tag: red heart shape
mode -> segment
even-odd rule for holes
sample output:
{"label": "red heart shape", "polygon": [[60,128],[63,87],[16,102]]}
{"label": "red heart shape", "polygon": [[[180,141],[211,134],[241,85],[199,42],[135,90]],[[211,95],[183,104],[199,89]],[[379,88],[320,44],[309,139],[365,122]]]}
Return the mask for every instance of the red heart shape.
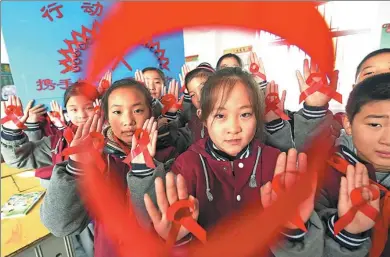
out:
{"label": "red heart shape", "polygon": [[[184,27],[204,26],[223,27],[236,27],[253,31],[262,29],[287,39],[289,43],[296,45],[310,55],[325,73],[330,75],[334,69],[335,58],[331,34],[326,22],[315,7],[317,3],[311,2],[170,2],[121,2],[115,4],[102,23],[98,34],[91,49],[91,53],[85,75],[88,81],[96,81],[115,59],[126,54],[131,50],[149,39],[151,35],[157,35],[178,30]],[[259,203],[254,208],[241,211],[253,219],[232,223],[227,220],[217,225],[215,232],[209,238],[208,243],[195,249],[190,247],[189,256],[247,256],[267,248],[271,240],[275,238],[282,226],[290,219],[291,213],[296,213],[299,205],[309,196],[311,189],[312,169],[321,173],[325,167],[318,164],[325,163],[328,157],[323,154],[325,146],[329,147],[329,140],[322,138],[317,140],[309,153],[308,171],[291,190],[295,193],[294,197],[281,193],[275,203],[264,211],[259,213]],[[139,228],[133,218],[128,217],[129,210],[125,202],[120,200],[126,192],[120,192],[111,179],[106,183],[103,177],[92,171],[86,171],[85,182],[81,191],[86,198],[89,210],[100,222],[104,222],[108,235],[115,239],[121,239],[125,247],[117,247],[121,256],[163,256],[166,252],[160,240]],[[144,10],[148,10],[148,15],[159,22],[145,21]],[[187,14],[189,10],[194,13],[199,12],[203,14],[203,19]],[[138,24],[131,27],[131,33],[122,33],[129,30],[128,24]],[[233,229],[239,233],[228,233]],[[143,247],[147,238],[147,247]],[[115,218],[108,210],[113,211]],[[225,17],[228,12],[229,20]],[[129,255],[136,252],[138,255]],[[285,209],[291,210],[285,213]]]}

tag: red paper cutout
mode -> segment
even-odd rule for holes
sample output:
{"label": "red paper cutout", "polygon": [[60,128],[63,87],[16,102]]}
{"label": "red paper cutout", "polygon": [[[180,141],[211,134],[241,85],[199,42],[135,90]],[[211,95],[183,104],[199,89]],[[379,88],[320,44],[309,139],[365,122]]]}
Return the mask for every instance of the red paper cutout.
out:
{"label": "red paper cutout", "polygon": [[19,117],[21,117],[23,116],[23,112],[21,107],[20,106],[10,105],[6,107],[5,111],[6,117],[2,118],[1,120],[1,124],[3,124],[9,121],[12,121],[18,128],[23,130],[28,128],[19,120],[18,116]]}
{"label": "red paper cutout", "polygon": [[371,185],[369,186],[365,186],[356,188],[351,192],[350,196],[352,204],[353,205],[350,210],[341,217],[339,217],[338,221],[334,225],[334,234],[336,235],[342,230],[350,223],[352,222],[354,218],[358,211],[362,212],[364,214],[372,220],[375,221],[378,214],[378,212],[375,208],[368,204],[368,201],[365,200],[362,195],[364,188],[369,189],[373,196],[373,200],[378,199],[380,195],[379,190]]}
{"label": "red paper cutout", "polygon": [[137,129],[134,133],[135,133],[135,137],[137,138],[137,145],[133,151],[132,149],[130,153],[123,161],[123,162],[129,165],[131,165],[131,161],[140,154],[143,154],[145,161],[146,166],[153,169],[156,167],[154,163],[153,159],[150,154],[147,147],[150,141],[149,138],[149,133],[145,130],[141,129]]}
{"label": "red paper cutout", "polygon": [[[148,14],[160,22],[140,23],[135,33],[116,33],[127,28],[129,24],[134,24],[143,19],[145,8],[149,8],[147,2],[120,2],[115,4],[112,12],[108,13],[91,50],[90,60],[94,61],[87,66],[85,77],[90,81],[97,81],[100,76],[116,58],[126,55],[129,50],[143,42],[145,38],[187,27],[216,25],[216,15],[222,19],[226,12],[232,14],[229,18],[229,25],[254,30],[262,29],[275,34],[282,36],[306,51],[328,75],[334,70],[334,57],[333,45],[326,22],[311,2],[230,2],[229,4],[217,2],[172,2],[168,3],[156,2]],[[212,234],[208,234],[208,244],[200,246],[195,244],[189,245],[188,257],[199,256],[222,256],[226,257],[241,256],[251,256],[256,252],[258,256],[270,246],[278,235],[278,229],[288,221],[289,214],[285,212],[286,208],[292,211],[297,211],[300,203],[306,199],[313,190],[309,186],[312,181],[313,171],[317,171],[320,178],[327,166],[323,165],[328,158],[327,149],[333,147],[330,141],[319,133],[320,138],[316,138],[308,151],[308,170],[290,190],[295,193],[293,197],[284,193],[271,206],[260,213],[258,208],[244,209],[237,215],[231,214],[236,218],[249,215],[252,219],[240,219],[239,223],[227,219],[216,224]],[[88,200],[87,205],[89,210],[104,223],[108,235],[115,240],[122,239],[124,247],[118,247],[119,256],[168,256],[166,250],[155,237],[150,236],[136,225],[133,217],[123,214],[129,211],[121,200],[125,194],[111,180],[107,181],[92,170],[84,175],[84,180],[89,182],[84,184],[81,191]],[[204,18],[200,19],[185,13],[189,10],[199,10],[204,14]],[[263,18],[249,23],[247,17],[257,16],[261,9]],[[279,22],[268,22],[276,16],[280,18]],[[307,38],[307,31],[311,31],[312,36]],[[304,12],[304,17],[294,14]],[[148,247],[143,247],[144,242],[148,242]],[[236,12],[244,8],[245,12]],[[236,229],[238,233],[229,233]],[[259,234],[259,226],[263,230]],[[115,219],[110,213],[115,213]]]}
{"label": "red paper cutout", "polygon": [[[280,174],[276,176],[275,176],[272,181],[272,188],[276,195],[280,195],[285,189],[284,185],[282,183],[281,179],[284,174]],[[298,213],[293,219],[291,222],[292,224],[305,232],[307,232],[307,229],[304,222]],[[294,173],[296,173],[296,177],[300,175],[300,173],[296,171],[294,172],[289,171],[289,172]]]}
{"label": "red paper cutout", "polygon": [[196,237],[203,243],[206,243],[206,231],[192,218],[190,209],[194,209],[195,207],[194,203],[188,199],[186,200],[180,200],[176,202],[169,207],[167,211],[167,219],[173,223],[170,231],[168,237],[167,242],[168,248],[171,248],[175,243],[181,226],[185,227],[186,229]]}
{"label": "red paper cutout", "polygon": [[[282,109],[277,106],[280,102],[280,101],[279,97],[277,93],[271,93],[269,94],[268,94],[265,100],[266,100],[266,107],[265,114],[266,114],[271,111],[272,111],[278,115],[281,119],[286,120],[290,120],[290,118],[286,115]],[[276,98],[274,100],[270,100],[272,96]]]}
{"label": "red paper cutout", "polygon": [[168,68],[169,60],[169,59],[165,57],[165,49],[161,49],[160,46],[160,41],[153,42],[153,40],[150,40],[150,41],[144,44],[144,45],[152,51],[153,51],[157,58],[161,69],[165,69],[169,71],[169,66]]}
{"label": "red paper cutout", "polygon": [[97,132],[91,132],[83,141],[80,145],[69,147],[65,149],[62,153],[63,156],[67,157],[74,154],[81,153],[88,153],[91,155],[92,159],[95,164],[100,170],[100,171],[104,172],[106,165],[104,160],[102,157],[101,153],[105,143],[104,138],[102,134]]}
{"label": "red paper cutout", "polygon": [[253,73],[251,74],[260,78],[264,81],[266,81],[266,75],[260,72],[259,69],[260,69],[259,65],[255,63],[251,63],[250,68],[250,72]]}
{"label": "red paper cutout", "polygon": [[[342,103],[342,95],[336,91],[334,90],[328,85],[326,75],[323,73],[312,73],[308,78],[305,83],[310,87],[300,94],[299,103],[300,103],[305,100],[308,96],[318,91],[332,98],[340,103]],[[314,78],[320,79],[319,81],[315,81]]]}
{"label": "red paper cutout", "polygon": [[164,106],[162,110],[162,114],[165,114],[170,109],[174,107],[179,108],[177,109],[182,109],[183,107],[181,103],[180,105],[177,101],[176,97],[172,94],[166,94],[161,98],[161,102],[163,106]]}

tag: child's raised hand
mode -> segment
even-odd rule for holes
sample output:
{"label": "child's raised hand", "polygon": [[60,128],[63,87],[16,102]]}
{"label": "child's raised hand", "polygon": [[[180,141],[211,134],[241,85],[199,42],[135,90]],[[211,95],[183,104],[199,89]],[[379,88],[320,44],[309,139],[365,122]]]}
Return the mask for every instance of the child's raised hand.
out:
{"label": "child's raised hand", "polygon": [[181,74],[179,74],[180,84],[181,88],[182,88],[181,92],[183,92],[187,94],[188,94],[188,91],[185,86],[185,79],[186,75],[190,72],[190,69],[187,64],[184,64],[181,69]]}
{"label": "child's raised hand", "polygon": [[55,101],[50,101],[51,111],[47,113],[49,117],[52,122],[57,128],[61,128],[65,126],[65,119],[62,107]]}
{"label": "child's raised hand", "polygon": [[[28,118],[26,121],[26,122],[31,123],[36,123],[40,121],[40,117],[41,117],[46,113],[46,109],[43,104],[39,104],[29,109]],[[32,101],[34,101],[33,99]]]}
{"label": "child's raised hand", "polygon": [[256,77],[256,81],[257,81],[260,83],[266,80],[266,79],[256,75],[256,72],[252,72],[251,69],[251,64],[255,64],[259,67],[258,72],[259,73],[263,74],[265,77],[265,70],[264,65],[261,58],[258,58],[256,52],[250,52],[249,59],[248,61],[250,66],[249,67],[250,72]]}
{"label": "child's raised hand", "polygon": [[[152,158],[155,156],[158,133],[157,128],[157,123],[158,122],[154,121],[154,117],[151,118],[146,120],[143,126],[143,130],[147,131],[149,135],[149,142],[147,146],[149,153]],[[144,164],[146,163],[143,153],[137,155],[134,159],[132,159],[131,163]],[[135,133],[132,138],[132,140],[131,151],[135,150],[138,144],[139,140],[136,136]]]}
{"label": "child's raised hand", "polygon": [[[273,81],[272,81],[271,82],[267,84],[265,92],[265,98],[272,102],[273,101],[277,98],[276,95],[274,96],[271,94],[277,94],[279,98],[279,91],[278,84],[274,84],[276,83]],[[265,122],[268,123],[274,120],[276,120],[280,118],[274,111],[271,110],[267,113],[265,113]],[[286,90],[283,90],[282,95],[282,96],[279,103],[277,105],[278,108],[284,112],[284,107],[286,96]]]}
{"label": "child's raised hand", "polygon": [[[82,124],[78,127],[73,139],[70,144],[70,148],[71,147],[77,146],[82,144],[84,139],[92,132],[97,132],[101,133],[102,129],[103,121],[103,119],[100,114],[95,113],[93,116],[89,117],[86,123]],[[89,157],[88,153],[78,153],[71,155],[71,159],[77,162],[88,163],[89,161]]]}
{"label": "child's raised hand", "polygon": [[178,111],[180,105],[182,105],[184,99],[184,95],[183,94],[179,100],[179,85],[177,81],[173,79],[173,80],[170,81],[168,90],[168,94],[170,94],[174,95],[176,100],[178,100],[178,105],[173,105],[168,111],[168,112],[175,113]]}
{"label": "child's raised hand", "polygon": [[100,95],[104,94],[105,91],[111,86],[112,82],[112,71],[110,70],[108,70],[99,82],[98,88],[97,88]]}
{"label": "child's raised hand", "polygon": [[[306,59],[304,59],[303,76],[299,70],[296,71],[296,74],[298,81],[301,93],[308,89],[310,87],[309,86],[306,82],[310,75],[314,73],[320,73],[320,71],[318,65],[316,64],[311,60],[309,68],[309,61]],[[307,105],[315,107],[320,107],[324,106],[329,102],[331,98],[328,96],[320,92],[314,92],[314,93],[306,97],[305,102]],[[335,71],[330,81],[330,85],[329,86],[334,90],[338,89],[337,88],[338,75],[338,71]]]}
{"label": "child's raised hand", "polygon": [[[21,104],[20,98],[14,95],[10,95],[7,101],[2,101],[1,115],[1,119],[5,118],[7,116],[6,109],[12,107],[17,109],[13,110],[20,122],[20,124],[24,124],[28,118],[29,112],[32,107],[33,103],[33,100],[30,100],[27,105],[24,111],[23,113],[23,111],[22,102]],[[16,130],[21,128],[15,124],[12,120],[8,120],[2,124],[3,127],[9,129]]]}
{"label": "child's raised hand", "polygon": [[[197,199],[192,196],[188,195],[187,187],[184,179],[181,175],[177,175],[176,184],[175,181],[175,177],[173,173],[169,172],[166,176],[166,189],[164,188],[164,184],[162,178],[156,178],[155,183],[158,210],[153,203],[149,195],[145,194],[144,199],[146,208],[149,215],[156,231],[162,238],[166,240],[168,238],[169,232],[172,226],[172,222],[168,220],[167,213],[169,206],[180,200],[185,200],[187,199],[194,203],[195,208],[191,210],[192,218],[197,221],[199,214],[199,204]],[[181,227],[176,240],[180,240],[190,232],[182,226]]]}
{"label": "child's raised hand", "polygon": [[[341,178],[338,206],[338,214],[339,218],[348,212],[353,206],[351,199],[351,192],[355,189],[360,187],[369,186],[370,183],[367,169],[362,163],[357,163],[355,167],[351,165],[348,166],[346,176]],[[344,229],[348,232],[354,234],[358,234],[366,231],[370,229],[375,225],[375,221],[374,221],[358,210],[355,216],[351,223],[348,224]],[[362,195],[364,199],[368,201],[368,204],[375,208],[379,212],[380,199],[372,200],[373,197],[371,191],[364,187]]]}
{"label": "child's raised hand", "polygon": [[138,70],[136,70],[135,73],[135,80],[144,84],[145,86],[146,87],[147,87],[147,83],[143,75],[142,71]]}
{"label": "child's raised hand", "polygon": [[[280,153],[277,160],[274,173],[274,179],[280,179],[280,185],[287,191],[294,185],[297,178],[302,173],[306,172],[307,166],[307,158],[306,154],[302,153],[298,154],[296,150],[292,148],[288,151],[288,155],[284,152]],[[313,187],[311,195],[300,205],[299,210],[299,214],[302,219],[305,224],[310,217],[313,211],[314,207],[314,201],[316,188],[316,184],[313,182]],[[260,189],[262,205],[265,208],[269,207],[277,198],[276,194],[272,187],[272,183],[269,182],[264,185]],[[285,227],[292,229],[296,229],[297,227],[289,222]]]}

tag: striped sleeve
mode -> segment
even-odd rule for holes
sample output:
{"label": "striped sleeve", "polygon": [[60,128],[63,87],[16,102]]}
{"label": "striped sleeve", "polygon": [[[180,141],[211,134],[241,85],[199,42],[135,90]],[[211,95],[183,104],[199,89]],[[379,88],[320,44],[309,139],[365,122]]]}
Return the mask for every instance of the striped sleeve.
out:
{"label": "striped sleeve", "polygon": [[343,230],[339,233],[336,235],[334,235],[334,225],[337,220],[338,220],[338,217],[337,212],[336,214],[329,217],[327,224],[327,234],[342,246],[348,249],[353,250],[354,250],[360,247],[365,241],[369,239],[369,235],[370,233],[368,231],[363,233],[357,234],[352,234],[344,230]]}
{"label": "striped sleeve", "polygon": [[315,107],[307,105],[304,102],[303,107],[303,114],[304,118],[309,119],[315,119],[324,117],[328,111],[328,105],[319,107]]}
{"label": "striped sleeve", "polygon": [[131,172],[134,176],[143,178],[144,177],[148,177],[153,175],[154,171],[154,169],[147,167],[146,164],[133,164],[133,163],[131,164],[132,168]]}
{"label": "striped sleeve", "polygon": [[177,112],[173,113],[174,112],[166,112],[166,113],[162,115],[164,117],[168,119],[168,121],[171,121],[176,119],[177,117]]}
{"label": "striped sleeve", "polygon": [[191,103],[191,97],[188,93],[184,93],[184,101],[188,103]]}
{"label": "striped sleeve", "polygon": [[284,127],[284,123],[282,119],[280,117],[279,119],[272,121],[268,123],[266,123],[265,127],[268,133],[272,134],[276,132]]}
{"label": "striped sleeve", "polygon": [[75,161],[70,158],[69,157],[68,164],[66,166],[66,173],[72,176],[80,176],[84,175],[82,169],[80,168],[81,166],[81,164]]}
{"label": "striped sleeve", "polygon": [[15,130],[6,128],[2,126],[1,135],[2,138],[8,141],[12,141],[19,140],[23,139],[26,135],[25,134],[22,130],[18,129]]}
{"label": "striped sleeve", "polygon": [[27,127],[26,131],[32,131],[39,130],[40,128],[40,123],[38,122],[35,123],[25,122],[25,126]]}
{"label": "striped sleeve", "polygon": [[[304,236],[308,233],[300,229],[286,229],[280,234],[283,234],[289,241],[294,242],[299,242],[304,240]],[[305,225],[307,229],[308,231],[311,225],[310,220],[309,220]]]}
{"label": "striped sleeve", "polygon": [[265,80],[266,81],[263,81],[259,83],[259,87],[261,90],[265,89],[268,84],[269,83]]}

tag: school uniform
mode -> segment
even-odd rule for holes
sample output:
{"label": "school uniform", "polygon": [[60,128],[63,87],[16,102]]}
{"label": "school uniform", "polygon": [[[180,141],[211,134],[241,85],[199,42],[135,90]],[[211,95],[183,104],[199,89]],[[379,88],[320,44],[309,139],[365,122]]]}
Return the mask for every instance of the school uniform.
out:
{"label": "school uniform", "polygon": [[[372,229],[358,235],[349,233],[343,229],[336,237],[334,234],[334,225],[338,219],[337,210],[338,201],[341,177],[345,175],[331,166],[330,165],[325,176],[323,185],[316,203],[316,209],[323,221],[326,229],[325,252],[328,256],[332,256],[336,251],[339,256],[366,256],[370,250],[371,246],[371,241]],[[373,166],[357,157],[356,149],[353,144],[352,139],[353,138],[342,132],[341,136],[336,142],[336,149],[335,154],[344,159],[350,164],[355,166],[358,161],[366,166],[370,179],[377,182],[386,188],[390,190],[390,173],[377,172]],[[380,256],[384,257],[390,256],[390,243],[388,239],[384,250]],[[381,190],[381,198],[384,197],[384,192]],[[388,235],[390,239],[390,229]],[[334,244],[335,241],[338,245]]]}
{"label": "school uniform", "polygon": [[[277,157],[280,151],[274,148],[265,145],[256,140],[254,140],[235,157],[229,156],[217,149],[209,137],[200,140],[195,143],[184,153],[178,157],[172,167],[174,173],[183,175],[186,182],[189,193],[198,199],[200,212],[198,222],[201,226],[207,230],[211,229],[221,220],[240,210],[245,206],[255,203],[261,203],[260,187],[266,183],[272,180]],[[265,256],[297,256],[321,256],[323,243],[322,230],[322,224],[314,212],[308,223],[316,225],[308,225],[309,231],[307,237],[302,230],[288,230],[284,231],[286,239],[283,244],[278,244],[276,249],[270,250]],[[299,241],[300,247],[295,243]]]}

